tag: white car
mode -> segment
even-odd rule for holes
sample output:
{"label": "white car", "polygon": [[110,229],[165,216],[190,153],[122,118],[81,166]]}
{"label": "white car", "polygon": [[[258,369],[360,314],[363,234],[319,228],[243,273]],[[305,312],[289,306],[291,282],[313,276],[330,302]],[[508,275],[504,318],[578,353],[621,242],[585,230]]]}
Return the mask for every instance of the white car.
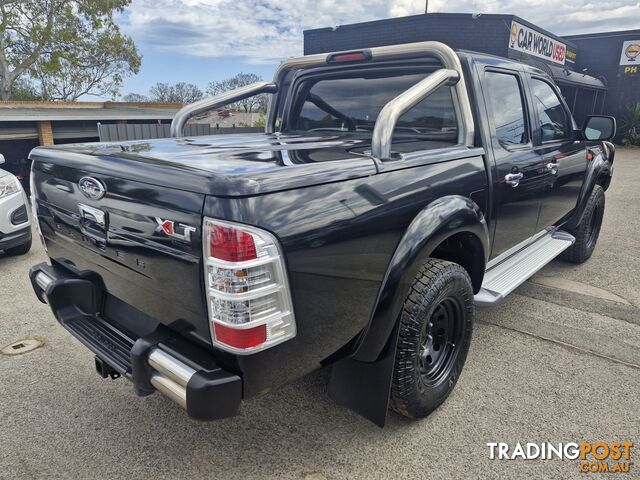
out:
{"label": "white car", "polygon": [[[0,250],[9,255],[20,255],[25,254],[31,249],[32,239],[29,205],[26,195],[18,179],[12,174],[0,168]],[[0,164],[4,164],[4,158],[0,153]]]}

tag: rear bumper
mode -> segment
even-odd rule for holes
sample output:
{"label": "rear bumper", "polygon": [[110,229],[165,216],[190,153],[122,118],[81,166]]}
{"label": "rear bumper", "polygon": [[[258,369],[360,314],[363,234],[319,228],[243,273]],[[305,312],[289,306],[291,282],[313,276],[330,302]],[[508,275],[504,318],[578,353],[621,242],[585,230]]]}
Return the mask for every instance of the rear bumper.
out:
{"label": "rear bumper", "polygon": [[161,325],[149,334],[138,338],[118,328],[116,324],[101,316],[104,292],[95,274],[74,275],[63,269],[43,263],[31,268],[29,275],[35,292],[40,301],[49,304],[58,322],[79,340],[103,362],[116,372],[132,381],[138,395],[143,396],[159,391],[186,409],[190,417],[200,420],[214,420],[234,416],[239,408],[242,396],[242,383],[240,377],[219,367],[210,353]]}
{"label": "rear bumper", "polygon": [[4,250],[19,246],[27,243],[31,240],[32,236],[30,227],[28,225],[27,227],[7,234],[0,232],[0,250]]}
{"label": "rear bumper", "polygon": [[[0,198],[0,232],[6,235],[13,234],[24,229],[29,226],[30,213],[28,207],[29,203],[24,192],[17,192],[6,197]],[[22,209],[26,210],[23,215],[16,215],[17,211]]]}

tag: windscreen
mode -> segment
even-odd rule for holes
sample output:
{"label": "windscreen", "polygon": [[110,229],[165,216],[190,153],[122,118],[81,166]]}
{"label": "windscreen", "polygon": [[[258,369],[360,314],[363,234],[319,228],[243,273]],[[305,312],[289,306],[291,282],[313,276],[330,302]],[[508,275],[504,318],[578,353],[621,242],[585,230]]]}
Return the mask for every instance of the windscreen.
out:
{"label": "windscreen", "polygon": [[[363,75],[315,80],[311,79],[304,82],[298,92],[304,99],[298,103],[298,112],[293,112],[291,126],[293,130],[306,131],[336,130],[359,132],[370,135],[381,110],[387,103],[427,76],[428,72],[379,75]],[[450,87],[441,87],[402,116],[397,123],[393,138],[404,136],[455,143],[457,136],[457,129],[453,100]]]}

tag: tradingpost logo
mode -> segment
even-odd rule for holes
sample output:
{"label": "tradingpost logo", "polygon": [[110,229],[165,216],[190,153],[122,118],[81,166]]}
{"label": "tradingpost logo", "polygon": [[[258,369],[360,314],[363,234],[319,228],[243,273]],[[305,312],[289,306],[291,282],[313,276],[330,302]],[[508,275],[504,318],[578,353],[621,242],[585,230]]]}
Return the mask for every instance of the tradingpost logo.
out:
{"label": "tradingpost logo", "polygon": [[552,443],[548,442],[538,443],[526,443],[522,444],[519,442],[514,445],[500,442],[491,442],[486,444],[489,450],[489,460],[535,460],[540,461],[557,459],[564,460],[577,461],[579,473],[630,473],[634,468],[634,464],[631,460],[631,453],[634,446],[632,442],[624,441],[614,441],[612,442],[582,442]]}

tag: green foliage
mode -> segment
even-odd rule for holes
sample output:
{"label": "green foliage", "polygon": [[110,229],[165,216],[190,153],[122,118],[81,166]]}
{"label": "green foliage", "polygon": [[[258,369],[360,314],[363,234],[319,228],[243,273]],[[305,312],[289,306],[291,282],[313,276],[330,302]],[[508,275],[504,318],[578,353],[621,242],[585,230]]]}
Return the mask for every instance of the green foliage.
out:
{"label": "green foliage", "polygon": [[622,119],[621,126],[622,141],[623,145],[633,145],[640,146],[640,102],[636,102],[629,107]]}
{"label": "green foliage", "polygon": [[15,81],[12,87],[11,94],[11,99],[19,101],[39,101],[43,100],[42,95],[38,90],[34,84],[25,79],[21,78]]}
{"label": "green foliage", "polygon": [[239,127],[245,128],[254,127],[254,128],[259,127],[263,128],[266,124],[266,119],[265,117],[261,115],[258,119],[253,122],[252,124],[247,122],[241,121],[238,124]]}
{"label": "green foliage", "polygon": [[132,0],[1,0],[0,5],[0,93],[3,99],[11,98],[14,82],[28,77],[39,84],[41,96],[48,100],[75,100],[82,95],[117,96],[124,78],[139,71],[141,59],[131,38],[122,34],[114,19],[114,14],[121,12]]}
{"label": "green foliage", "polygon": [[[213,96],[258,82],[262,81],[261,77],[253,73],[240,73],[231,78],[216,82],[210,82],[207,88],[207,93]],[[266,112],[268,99],[267,95],[261,94],[237,102],[227,106],[233,110],[247,112]]]}

